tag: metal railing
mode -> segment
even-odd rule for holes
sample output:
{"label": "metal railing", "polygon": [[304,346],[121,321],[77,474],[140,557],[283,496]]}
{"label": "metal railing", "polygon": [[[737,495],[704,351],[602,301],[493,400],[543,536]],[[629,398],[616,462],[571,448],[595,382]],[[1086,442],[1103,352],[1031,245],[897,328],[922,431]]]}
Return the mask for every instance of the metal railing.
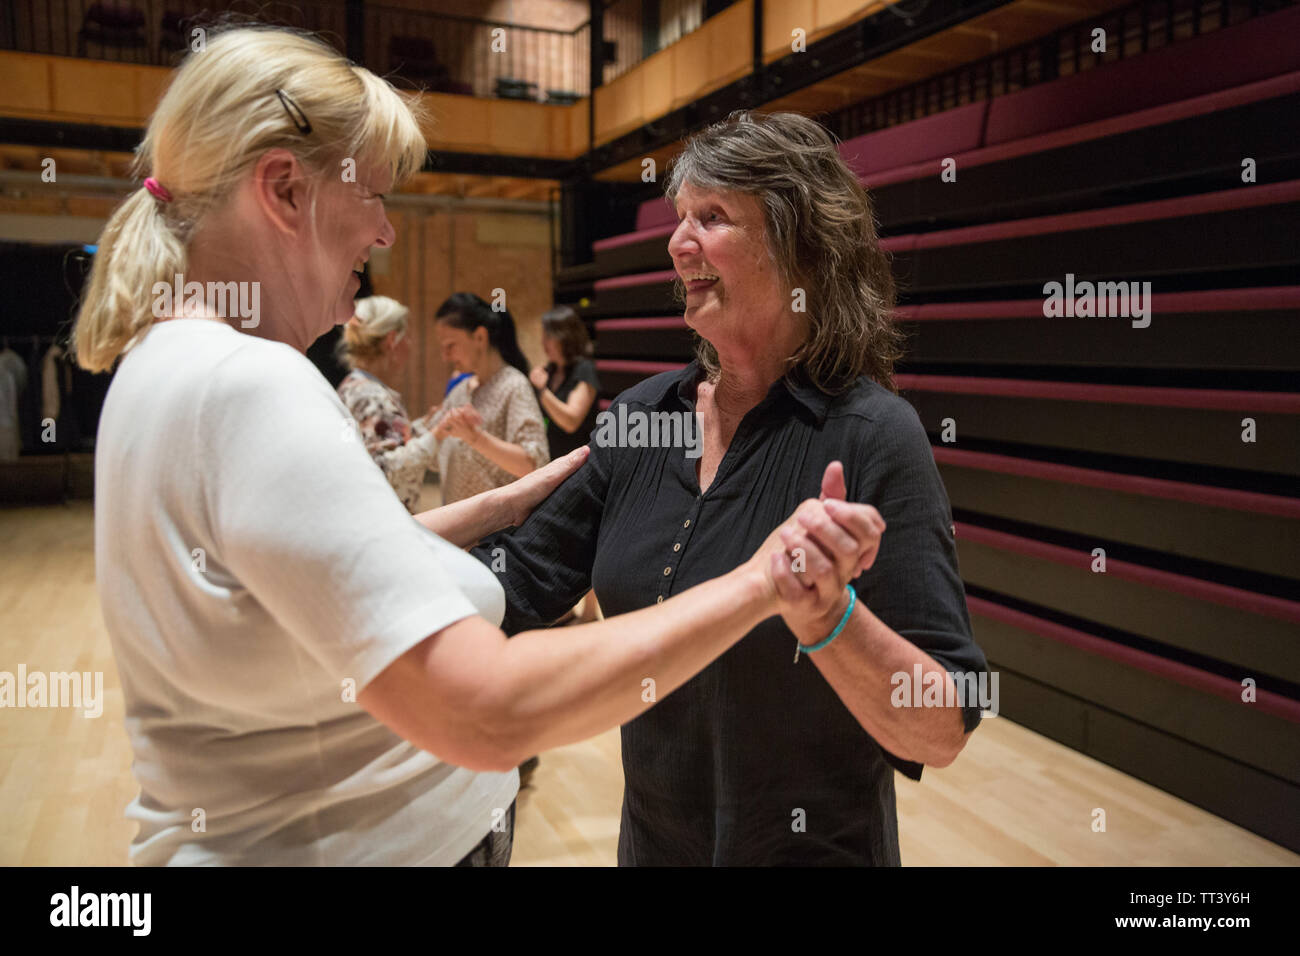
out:
{"label": "metal railing", "polygon": [[670,45],[703,24],[706,4],[703,0],[660,0],[651,4],[641,0],[605,0],[603,16],[603,38],[605,42],[603,70],[603,82],[610,82],[625,73],[648,57]]}
{"label": "metal railing", "polygon": [[510,24],[491,20],[384,7],[366,3],[364,64],[398,83],[437,92],[569,103],[588,93],[590,32],[587,24],[568,31]]}
{"label": "metal railing", "polygon": [[162,66],[173,66],[193,47],[195,30],[232,19],[252,20],[308,30],[376,72],[403,86],[435,91],[570,103],[590,90],[590,28],[586,23],[572,30],[549,29],[365,3],[360,5],[361,17],[352,19],[346,0],[31,0],[6,0],[0,14],[0,49]]}

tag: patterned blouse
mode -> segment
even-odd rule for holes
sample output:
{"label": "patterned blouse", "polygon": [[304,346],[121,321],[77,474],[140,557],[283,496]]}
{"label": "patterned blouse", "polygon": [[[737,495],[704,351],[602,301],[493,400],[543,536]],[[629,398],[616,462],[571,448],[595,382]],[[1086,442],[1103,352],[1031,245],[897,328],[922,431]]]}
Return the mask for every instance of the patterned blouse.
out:
{"label": "patterned blouse", "polygon": [[368,373],[361,370],[352,370],[337,387],[340,398],[360,427],[366,448],[381,469],[409,512],[417,513],[425,471],[437,467],[438,443],[428,425],[422,419],[411,422],[399,394]]}
{"label": "patterned blouse", "polygon": [[[494,374],[471,390],[476,378],[466,379],[452,389],[429,427],[435,427],[448,410],[471,403],[483,419],[483,431],[503,441],[521,446],[539,468],[550,460],[543,417],[532,386],[526,376],[513,366],[505,365]],[[438,469],[441,475],[442,498],[444,503],[451,503],[510,483],[516,478],[459,439],[449,437],[440,443],[438,450]]]}

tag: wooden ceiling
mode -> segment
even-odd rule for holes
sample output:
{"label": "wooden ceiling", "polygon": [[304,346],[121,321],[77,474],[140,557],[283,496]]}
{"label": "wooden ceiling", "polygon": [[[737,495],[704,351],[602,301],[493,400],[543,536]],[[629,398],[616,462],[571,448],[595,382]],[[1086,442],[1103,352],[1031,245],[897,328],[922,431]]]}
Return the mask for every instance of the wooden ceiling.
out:
{"label": "wooden ceiling", "polygon": [[[832,112],[1036,39],[1066,26],[1129,4],[1132,0],[1016,0],[1012,3],[763,105],[764,111],[791,111],[811,115]],[[632,182],[641,177],[641,157],[597,173],[598,180]],[[668,160],[681,149],[678,143],[650,153],[662,173]]]}
{"label": "wooden ceiling", "polygon": [[[812,115],[837,110],[1043,36],[1068,25],[1128,4],[1129,0],[1017,0],[1004,6],[764,105],[764,110],[788,110]],[[401,191],[406,194],[533,201],[546,201],[558,187],[557,181],[514,177],[421,172]],[[41,172],[43,159],[53,157],[60,172],[129,180],[132,153],[0,145],[0,168]],[[642,178],[642,156],[596,174],[597,180],[631,182]],[[657,176],[662,177],[671,158],[680,150],[680,144],[671,144],[647,155],[655,159]]]}
{"label": "wooden ceiling", "polygon": [[1132,0],[1017,0],[1011,3],[767,104],[764,109],[800,112],[810,114],[834,111],[1020,45],[1069,25],[1126,5]]}

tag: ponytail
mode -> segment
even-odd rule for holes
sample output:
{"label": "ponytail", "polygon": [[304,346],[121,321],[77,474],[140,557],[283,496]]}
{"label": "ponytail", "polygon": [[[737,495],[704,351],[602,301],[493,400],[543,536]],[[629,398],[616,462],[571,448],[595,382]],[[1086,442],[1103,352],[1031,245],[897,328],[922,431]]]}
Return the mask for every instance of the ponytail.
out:
{"label": "ponytail", "polygon": [[496,311],[483,299],[472,293],[461,292],[452,294],[436,311],[436,320],[470,333],[480,327],[487,329],[489,344],[498,351],[504,361],[525,375],[529,374],[530,366],[518,344],[515,322],[508,310]]}
{"label": "ponytail", "polygon": [[205,52],[191,53],[177,70],[153,114],[135,157],[134,175],[149,178],[118,207],[102,233],[76,321],[74,348],[80,366],[91,371],[108,371],[123,352],[141,341],[154,320],[154,285],[186,273],[188,245],[209,214],[222,207],[269,149],[288,149],[312,177],[335,175],[343,156],[391,170],[395,188],[422,167],[428,149],[419,125],[417,101],[349,61],[320,39],[276,27],[251,25],[209,29]]}
{"label": "ponytail", "polygon": [[171,284],[175,274],[184,272],[187,258],[185,246],[169,224],[161,202],[141,187],[116,209],[99,238],[87,286],[77,316],[72,348],[81,367],[92,372],[109,371],[121,353],[141,339],[154,321],[152,306],[154,284],[161,281]]}

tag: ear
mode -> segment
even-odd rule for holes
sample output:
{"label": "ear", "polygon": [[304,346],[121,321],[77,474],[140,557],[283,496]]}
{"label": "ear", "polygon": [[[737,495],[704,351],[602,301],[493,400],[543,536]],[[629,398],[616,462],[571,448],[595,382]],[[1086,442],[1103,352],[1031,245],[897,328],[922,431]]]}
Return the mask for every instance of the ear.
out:
{"label": "ear", "polygon": [[277,230],[291,234],[297,233],[306,220],[308,204],[305,170],[294,155],[285,148],[269,149],[258,161],[253,172],[253,190],[255,202]]}
{"label": "ear", "polygon": [[490,344],[490,340],[486,326],[478,326],[473,333],[473,337],[477,345],[485,348]]}

